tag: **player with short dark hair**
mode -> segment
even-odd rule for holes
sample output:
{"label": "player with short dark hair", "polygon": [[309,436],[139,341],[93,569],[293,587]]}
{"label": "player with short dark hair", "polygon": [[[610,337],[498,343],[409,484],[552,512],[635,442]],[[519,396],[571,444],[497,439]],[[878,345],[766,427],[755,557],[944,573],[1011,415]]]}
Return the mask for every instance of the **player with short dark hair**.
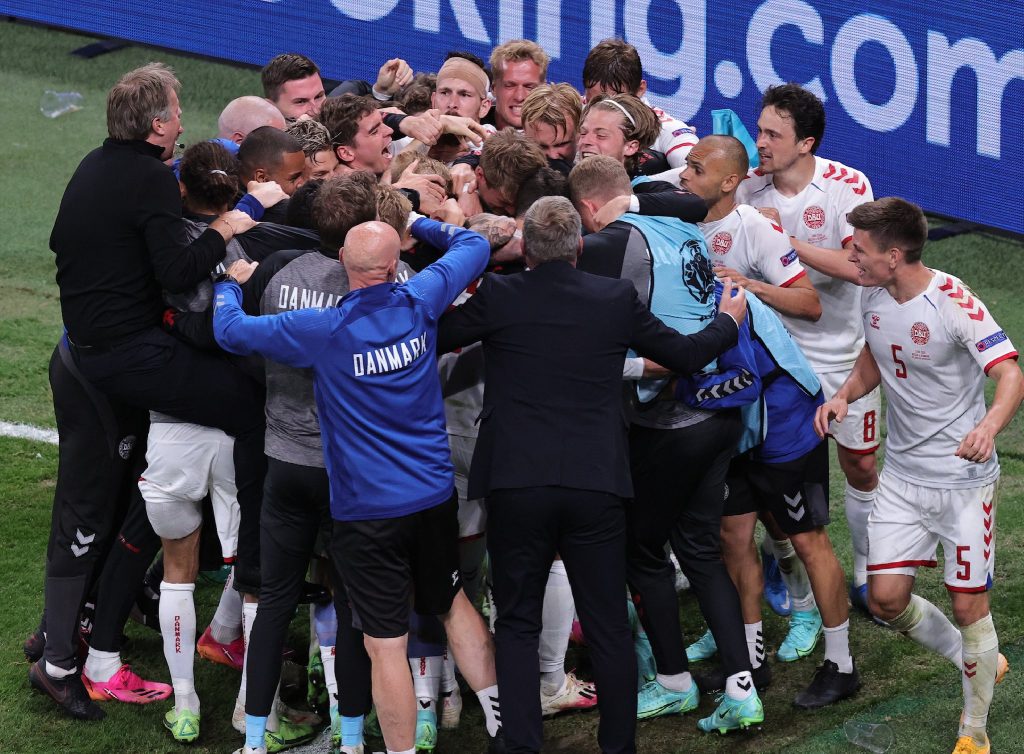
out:
{"label": "player with short dark hair", "polygon": [[291,195],[304,181],[305,158],[301,143],[291,134],[269,126],[262,126],[249,133],[239,147],[237,158],[240,166],[240,175],[243,185],[254,180],[258,182],[275,181],[287,195]]}
{"label": "player with short dark hair", "polygon": [[293,53],[285,53],[272,58],[261,71],[261,81],[265,97],[277,107],[288,122],[293,122],[303,116],[316,117],[326,97],[319,69],[313,61],[304,55]]}
{"label": "player with short dark hair", "polygon": [[[868,596],[871,610],[893,628],[949,659],[960,671],[964,702],[955,754],[987,754],[992,750],[985,729],[994,687],[1006,670],[991,616],[989,594],[994,578],[996,491],[1000,472],[994,440],[1013,418],[1024,397],[1024,382],[1015,348],[984,305],[958,278],[923,265],[920,254],[927,236],[927,221],[918,207],[902,199],[891,197],[858,206],[847,217],[854,230],[850,259],[864,288],[861,310],[866,340],[851,374],[815,417],[815,430],[824,438],[833,420],[843,422],[851,402],[881,384],[886,394],[888,427],[886,460],[869,524]],[[944,581],[951,598],[955,626],[935,605],[912,592],[918,567],[935,567],[938,544],[944,551]],[[995,382],[994,397],[986,410],[985,375]]]}
{"label": "player with short dark hair", "polygon": [[[860,321],[849,318],[862,298],[855,269],[847,259],[853,232],[846,215],[855,207],[873,199],[870,181],[862,172],[816,155],[821,143],[825,122],[823,105],[812,92],[794,83],[767,89],[758,121],[757,148],[761,163],[736,189],[736,201],[755,207],[786,232],[821,301],[822,316],[815,322],[783,315],[784,323],[818,374],[826,394],[834,393],[855,362],[865,337]],[[853,578],[850,587],[850,602],[866,612],[867,522],[878,481],[876,453],[880,445],[881,404],[878,391],[871,391],[851,408],[851,418],[833,428],[839,464],[847,480],[844,501],[853,547]],[[787,583],[793,603],[790,630],[776,656],[783,661],[795,661],[812,651],[821,634],[821,616],[806,585],[790,579]],[[771,544],[785,580],[796,557],[790,542],[777,539]]]}

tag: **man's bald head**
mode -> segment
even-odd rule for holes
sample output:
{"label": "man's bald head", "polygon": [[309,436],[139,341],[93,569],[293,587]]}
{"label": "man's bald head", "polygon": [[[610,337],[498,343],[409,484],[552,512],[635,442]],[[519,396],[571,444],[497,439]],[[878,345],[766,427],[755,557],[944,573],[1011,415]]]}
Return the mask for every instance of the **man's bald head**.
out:
{"label": "man's bald head", "polygon": [[698,142],[706,144],[711,151],[714,159],[723,161],[722,167],[729,171],[741,175],[746,175],[749,169],[749,158],[745,147],[737,138],[727,135],[707,135]]}
{"label": "man's bald head", "polygon": [[380,221],[368,221],[354,227],[346,235],[341,257],[349,276],[351,290],[394,281],[398,265],[401,239],[393,227]]}
{"label": "man's bald head", "polygon": [[277,107],[265,99],[255,96],[242,96],[231,101],[222,111],[218,120],[219,137],[231,140],[239,145],[251,131],[263,126],[271,126],[278,129],[283,130],[286,124],[283,117]]}
{"label": "man's bald head", "polygon": [[730,208],[734,202],[733,194],[740,183],[746,176],[749,169],[749,162],[746,150],[742,143],[734,137],[725,135],[709,135],[700,139],[687,156],[687,167],[680,176],[680,183],[683,188],[703,198],[709,206],[709,214],[714,215],[713,207],[721,202],[725,202]]}

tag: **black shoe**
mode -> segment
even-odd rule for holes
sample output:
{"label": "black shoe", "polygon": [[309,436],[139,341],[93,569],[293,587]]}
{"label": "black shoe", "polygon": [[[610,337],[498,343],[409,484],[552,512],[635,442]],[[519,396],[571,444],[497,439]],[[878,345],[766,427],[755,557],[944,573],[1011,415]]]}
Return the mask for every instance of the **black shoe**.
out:
{"label": "black shoe", "polygon": [[794,706],[804,709],[815,709],[823,707],[849,697],[856,693],[860,686],[860,679],[855,665],[850,673],[840,673],[837,665],[826,659],[816,670],[813,678],[808,687],[797,695],[793,702]]}
{"label": "black shoe", "polygon": [[27,637],[23,644],[23,651],[26,658],[30,663],[34,663],[42,658],[45,648],[45,639],[41,629],[37,628]]}
{"label": "black shoe", "polygon": [[487,751],[487,754],[505,754],[506,750],[506,745],[502,729],[500,727],[495,736],[490,738]]}
{"label": "black shoe", "polygon": [[40,660],[31,666],[28,674],[31,687],[49,696],[66,714],[77,719],[95,721],[104,719],[106,714],[96,703],[91,700],[82,682],[80,671],[61,679],[56,679],[49,676],[45,669],[44,661]]}
{"label": "black shoe", "polygon": [[[708,694],[722,692],[725,688],[727,677],[723,669],[717,668],[706,673],[694,674],[694,679],[702,693]],[[772,679],[772,671],[766,660],[757,668],[752,671],[752,677],[757,691],[764,691],[770,686]]]}

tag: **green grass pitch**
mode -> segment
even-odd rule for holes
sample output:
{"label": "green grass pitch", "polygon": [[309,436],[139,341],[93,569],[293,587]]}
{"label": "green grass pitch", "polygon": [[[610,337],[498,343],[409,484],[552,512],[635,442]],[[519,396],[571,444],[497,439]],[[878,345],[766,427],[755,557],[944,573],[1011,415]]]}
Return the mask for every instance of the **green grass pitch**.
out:
{"label": "green grass pitch", "polygon": [[[219,110],[230,98],[260,91],[257,71],[134,46],[88,61],[67,54],[92,38],[6,22],[0,25],[0,88],[5,93],[0,115],[0,210],[4,228],[0,244],[0,420],[54,427],[46,372],[49,356],[61,329],[48,236],[64,186],[81,158],[105,137],[104,94],[121,73],[154,59],[171,63],[183,83],[185,142],[214,136]],[[767,720],[761,732],[731,737],[705,736],[696,731],[696,714],[640,723],[637,741],[641,752],[779,752],[813,754],[858,751],[843,737],[842,724],[849,719],[889,723],[896,736],[893,752],[916,754],[951,751],[961,702],[959,676],[952,667],[900,636],[853,615],[851,639],[865,687],[856,698],[815,714],[793,710],[789,700],[808,680],[821,655],[790,665],[775,664],[775,683],[765,696]],[[56,470],[56,448],[40,443],[0,437],[0,751],[18,754],[40,752],[179,752],[161,725],[165,702],[142,707],[106,703],[108,718],[101,724],[78,723],[58,716],[47,700],[29,690],[20,643],[38,621],[49,515]],[[1019,418],[1000,438],[1003,473],[996,586],[992,596],[1001,645],[1015,667],[997,691],[989,724],[995,751],[1005,754],[1024,752],[1024,561],[1024,424]],[[964,278],[983,299],[1018,345],[1024,344],[1024,321],[1019,286],[1024,279],[1024,243],[984,234],[970,234],[930,244],[925,262]],[[203,701],[203,734],[191,752],[230,752],[242,744],[229,722],[238,675],[197,658],[197,686]],[[594,752],[597,715],[568,715],[545,723],[549,751]],[[130,623],[125,655],[145,677],[167,678],[158,636]],[[482,716],[470,697],[461,729],[441,734],[438,752],[458,754],[482,750]],[[45,89],[82,92],[85,109],[53,120],[42,117],[37,105]],[[924,572],[919,583],[920,593],[949,610],[939,573]],[[849,567],[850,556],[844,517],[837,502],[831,532],[842,561]],[[692,597],[682,597],[681,608],[687,639],[695,639],[704,628]],[[198,590],[199,627],[208,622],[217,598],[217,588],[207,585]],[[776,647],[784,635],[784,622],[766,611],[766,644]],[[298,619],[293,626],[290,644],[302,652],[308,631]],[[837,469],[832,476],[832,500],[842,500]],[[585,669],[588,657],[573,650],[569,658]],[[714,700],[704,698],[699,715],[709,714]]]}

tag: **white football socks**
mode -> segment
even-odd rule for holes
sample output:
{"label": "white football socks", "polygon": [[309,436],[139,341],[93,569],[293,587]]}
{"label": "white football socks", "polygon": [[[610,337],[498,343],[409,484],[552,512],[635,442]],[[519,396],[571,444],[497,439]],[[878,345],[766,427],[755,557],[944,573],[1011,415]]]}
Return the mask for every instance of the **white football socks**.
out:
{"label": "white football socks", "polygon": [[751,673],[747,671],[741,671],[741,672],[731,675],[726,679],[725,695],[731,699],[738,701],[742,701],[751,696],[754,692],[754,686]]}
{"label": "white football socks", "polygon": [[660,685],[669,690],[679,692],[688,692],[692,686],[692,677],[690,672],[686,671],[682,673],[667,675],[658,673],[655,678]]}
{"label": "white football socks", "polygon": [[890,627],[905,634],[923,646],[949,659],[958,669],[963,670],[962,645],[962,634],[938,607],[916,594],[912,594],[907,608],[899,615],[888,622]]}
{"label": "white football socks", "polygon": [[200,711],[199,699],[195,692],[194,679],[194,658],[196,639],[196,616],[194,602],[195,584],[177,584],[164,581],[160,586],[159,617],[165,658],[168,666],[175,695],[175,711],[180,712],[187,709],[198,715]]}
{"label": "white football socks", "polygon": [[247,674],[246,669],[247,665],[249,641],[253,624],[258,610],[258,603],[254,602],[243,602],[242,611],[242,617],[244,648],[241,681],[236,703],[244,707],[246,702],[246,696]]}
{"label": "white football socks", "polygon": [[443,657],[443,667],[439,690],[441,694],[445,694],[450,693],[459,687],[456,677],[456,666],[450,651],[446,651]]}
{"label": "white football socks", "polygon": [[319,649],[324,672],[325,685],[327,689],[329,697],[329,707],[338,707],[338,686],[335,665],[335,656],[336,650],[335,646],[325,646],[321,645]]}
{"label": "white football socks", "polygon": [[493,685],[484,689],[475,692],[485,716],[485,721],[487,732],[490,737],[494,737],[501,727],[501,719],[498,689],[498,685]]}
{"label": "white football socks", "polygon": [[960,731],[961,735],[969,735],[979,744],[983,744],[987,741],[986,732],[987,718],[992,699],[998,663],[998,640],[990,614],[962,629],[963,656],[962,685],[965,703],[963,720]]}
{"label": "white football socks", "polygon": [[414,691],[417,701],[417,711],[422,710],[433,711],[436,715],[440,688],[440,683],[443,672],[444,660],[443,656],[431,656],[427,657],[409,658],[410,667],[412,671]]}
{"label": "white football socks", "polygon": [[229,644],[237,639],[242,633],[242,594],[233,588],[234,580],[234,569],[232,568],[226,581],[215,613],[210,623],[211,638],[222,644]]}
{"label": "white football socks", "polygon": [[557,693],[563,686],[565,679],[564,664],[575,611],[573,596],[563,561],[554,560],[550,569],[543,602],[542,623],[539,645],[541,684],[541,691],[549,695]]}
{"label": "white football socks", "polygon": [[779,566],[781,575],[789,593],[792,610],[802,612],[812,610],[816,606],[810,582],[804,565],[797,556],[791,541],[787,538],[783,540],[772,540],[772,547]]}
{"label": "white football socks", "polygon": [[867,582],[868,534],[868,518],[875,501],[875,490],[865,492],[859,490],[846,483],[844,497],[845,511],[852,542],[853,558],[853,578],[855,586],[859,587]]}
{"label": "white football socks", "polygon": [[106,652],[90,648],[83,671],[84,675],[93,682],[108,682],[113,675],[119,670],[122,664],[119,652]]}
{"label": "white football socks", "polygon": [[752,668],[756,669],[762,665],[766,661],[764,640],[763,635],[763,625],[762,620],[752,624],[745,624],[744,628],[747,647]]}
{"label": "white football socks", "polygon": [[823,627],[825,643],[825,659],[836,664],[840,673],[851,673],[853,669],[853,661],[849,649],[849,619],[836,627]]}

